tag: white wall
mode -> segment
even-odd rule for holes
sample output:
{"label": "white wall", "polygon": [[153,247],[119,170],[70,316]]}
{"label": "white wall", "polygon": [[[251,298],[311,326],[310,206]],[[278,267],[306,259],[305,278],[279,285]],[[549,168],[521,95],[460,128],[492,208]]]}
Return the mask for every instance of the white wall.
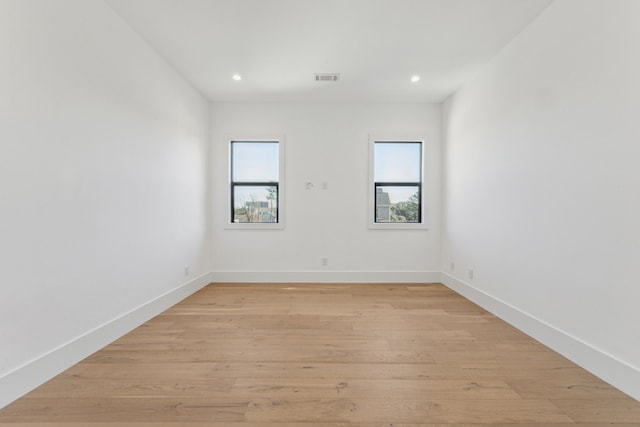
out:
{"label": "white wall", "polygon": [[[403,104],[214,104],[212,108],[213,150],[213,238],[215,242],[213,253],[213,268],[217,280],[291,281],[413,281],[438,280],[440,263],[440,150],[441,108],[437,105]],[[427,213],[430,230],[415,231],[371,230],[367,229],[368,155],[368,134],[399,135],[423,135],[427,141]],[[228,222],[228,139],[283,134],[286,138],[285,182],[286,186],[285,230],[227,230],[224,225]],[[322,257],[328,258],[328,266],[321,267]],[[312,190],[304,189],[307,182],[315,184]],[[328,190],[322,190],[322,182],[327,182]]]}
{"label": "white wall", "polygon": [[[95,335],[116,319],[195,279],[209,270],[207,172],[209,125],[208,103],[189,86],[110,9],[100,0],[1,0],[0,5],[0,285],[0,407],[87,352],[91,352],[135,324],[120,321],[118,331]],[[84,337],[83,345],[62,357],[60,352]],[[190,266],[190,277],[185,277],[184,266]],[[160,306],[144,314],[152,315]],[[29,374],[29,366],[39,367]]]}
{"label": "white wall", "polygon": [[[442,268],[447,283],[524,326],[531,333],[640,400],[640,320],[638,274],[640,263],[640,168],[637,161],[640,157],[640,2],[633,0],[557,0],[487,66],[486,70],[445,104],[445,163],[443,247]],[[475,278],[469,279],[467,269],[474,268]],[[450,271],[450,261],[455,261],[455,270]]]}

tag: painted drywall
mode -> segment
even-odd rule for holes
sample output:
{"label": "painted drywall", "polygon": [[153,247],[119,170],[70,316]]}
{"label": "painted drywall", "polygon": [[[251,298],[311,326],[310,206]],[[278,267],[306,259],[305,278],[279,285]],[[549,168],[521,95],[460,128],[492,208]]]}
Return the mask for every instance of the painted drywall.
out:
{"label": "painted drywall", "polygon": [[[101,0],[2,0],[0,6],[0,198],[0,407],[16,392],[3,381],[29,364],[131,311],[170,292],[209,271],[208,214],[209,208],[207,167],[209,143],[209,105]],[[44,368],[38,375],[56,374]]]}
{"label": "painted drywall", "polygon": [[[440,263],[440,155],[441,109],[439,105],[423,104],[232,104],[212,104],[213,241],[213,269],[218,280],[282,281],[386,281],[401,280],[414,281],[437,280]],[[427,145],[425,182],[427,186],[426,208],[429,230],[371,230],[367,228],[368,162],[368,136],[375,135],[424,136]],[[229,230],[228,185],[228,143],[231,138],[285,136],[285,227],[281,230]],[[322,266],[321,258],[327,258],[327,266]]]}
{"label": "painted drywall", "polygon": [[[476,79],[467,84],[446,102],[444,110],[445,132],[443,204],[444,210],[442,269],[450,278],[563,334],[555,348],[562,350],[562,341],[571,340],[592,350],[593,357],[568,350],[565,354],[640,399],[640,288],[637,275],[640,262],[640,200],[637,193],[640,186],[640,123],[637,116],[640,109],[640,42],[640,2],[633,0],[557,0],[531,25],[497,56]],[[597,353],[606,360],[599,363]]]}

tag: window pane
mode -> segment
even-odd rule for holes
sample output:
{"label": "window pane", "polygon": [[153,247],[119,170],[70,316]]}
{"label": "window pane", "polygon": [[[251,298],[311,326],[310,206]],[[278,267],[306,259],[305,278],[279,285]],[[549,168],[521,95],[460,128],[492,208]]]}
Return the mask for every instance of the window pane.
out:
{"label": "window pane", "polygon": [[383,186],[377,185],[376,190],[375,204],[376,210],[376,222],[389,223],[420,223],[420,187],[416,185],[406,186]]}
{"label": "window pane", "polygon": [[278,187],[274,185],[256,186],[247,186],[235,185],[233,188],[233,201],[234,205],[233,216],[233,222],[238,223],[278,223]]}
{"label": "window pane", "polygon": [[377,182],[421,182],[421,143],[417,142],[376,142],[374,145],[374,180]]}
{"label": "window pane", "polygon": [[279,178],[279,147],[277,142],[234,142],[232,144],[232,181],[237,182],[254,182],[259,181],[278,182]]}

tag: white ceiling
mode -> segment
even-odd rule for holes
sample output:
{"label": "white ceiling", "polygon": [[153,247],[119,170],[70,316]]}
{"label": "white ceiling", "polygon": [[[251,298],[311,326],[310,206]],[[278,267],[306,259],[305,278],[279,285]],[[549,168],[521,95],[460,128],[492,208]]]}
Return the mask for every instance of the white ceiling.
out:
{"label": "white ceiling", "polygon": [[[198,90],[212,101],[247,102],[441,102],[467,80],[548,6],[552,0],[107,0],[108,4]],[[314,73],[341,73],[339,82],[315,82]],[[410,77],[416,73],[422,77],[418,83],[410,83]],[[242,75],[242,81],[232,81],[234,72]]]}

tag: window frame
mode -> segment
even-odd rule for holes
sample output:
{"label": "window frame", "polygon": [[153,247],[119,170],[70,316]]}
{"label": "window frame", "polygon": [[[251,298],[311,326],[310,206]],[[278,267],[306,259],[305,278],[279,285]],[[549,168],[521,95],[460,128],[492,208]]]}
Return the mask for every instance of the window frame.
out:
{"label": "window frame", "polygon": [[[368,143],[369,161],[369,175],[367,191],[368,196],[367,217],[368,229],[393,230],[427,230],[428,226],[427,222],[426,187],[425,176],[426,178],[426,162],[428,147],[425,137],[403,136],[370,135]],[[420,143],[420,182],[375,182],[375,143]],[[377,187],[382,185],[402,187],[403,186],[418,186],[420,204],[418,208],[419,214],[419,222],[376,222],[377,213],[376,198]]]}
{"label": "window frame", "polygon": [[[227,138],[228,162],[227,160],[228,176],[228,183],[227,188],[228,196],[225,210],[227,219],[225,229],[236,229],[273,230],[284,229],[285,224],[284,222],[285,190],[284,180],[285,142],[283,136],[272,136],[267,137]],[[278,182],[268,181],[243,181],[233,182],[233,143],[278,143]],[[233,222],[234,216],[234,190],[236,186],[275,186],[277,189],[277,222],[273,223],[265,222],[247,222],[241,223],[237,222]]]}

